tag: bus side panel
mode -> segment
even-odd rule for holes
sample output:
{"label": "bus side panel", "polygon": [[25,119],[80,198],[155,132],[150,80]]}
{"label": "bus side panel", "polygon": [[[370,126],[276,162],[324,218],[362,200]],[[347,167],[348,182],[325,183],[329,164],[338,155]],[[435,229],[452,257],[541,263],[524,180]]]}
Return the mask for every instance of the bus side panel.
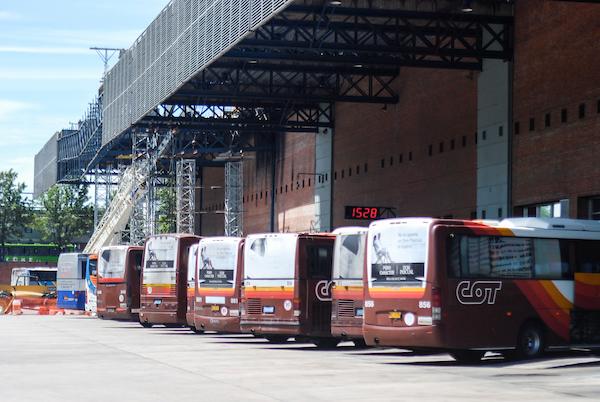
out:
{"label": "bus side panel", "polygon": [[86,291],[57,291],[57,307],[59,308],[73,310],[85,310]]}

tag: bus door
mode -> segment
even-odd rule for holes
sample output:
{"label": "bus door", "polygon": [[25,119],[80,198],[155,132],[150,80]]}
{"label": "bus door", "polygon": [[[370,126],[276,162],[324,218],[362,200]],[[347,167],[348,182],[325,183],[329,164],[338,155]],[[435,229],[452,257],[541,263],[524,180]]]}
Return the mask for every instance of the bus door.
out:
{"label": "bus door", "polygon": [[128,250],[127,263],[128,265],[126,271],[126,280],[128,304],[130,307],[132,313],[138,313],[140,306],[140,294],[141,278],[143,254],[143,248],[131,248]]}
{"label": "bus door", "polygon": [[318,242],[307,240],[306,245],[306,257],[304,260],[306,264],[306,295],[307,317],[311,335],[320,336],[331,336],[331,316],[332,302],[331,291],[332,281],[331,281],[333,257],[333,242],[327,243],[322,241]]}
{"label": "bus door", "polygon": [[87,257],[86,262],[84,273],[85,273],[85,283],[86,297],[85,310],[96,314],[97,308],[97,255],[94,254]]}
{"label": "bus door", "polygon": [[571,318],[571,338],[572,343],[581,344],[600,344],[600,251],[597,246],[597,242],[589,241],[577,241],[576,250],[576,257],[577,261],[576,268],[574,275],[574,307]]}

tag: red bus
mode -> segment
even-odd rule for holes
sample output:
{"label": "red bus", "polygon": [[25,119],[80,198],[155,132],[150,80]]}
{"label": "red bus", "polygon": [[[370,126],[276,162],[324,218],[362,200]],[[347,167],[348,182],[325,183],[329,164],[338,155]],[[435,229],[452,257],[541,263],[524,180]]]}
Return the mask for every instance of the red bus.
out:
{"label": "red bus", "polygon": [[197,329],[220,332],[240,333],[240,314],[239,309],[240,289],[243,272],[244,239],[235,237],[211,237],[202,239],[199,244],[198,260],[197,265],[198,270],[197,277],[195,314],[194,321]]}
{"label": "red bus", "polygon": [[186,326],[187,294],[187,265],[189,252],[192,245],[198,243],[200,237],[188,234],[164,234],[147,237],[145,245],[142,273],[141,304],[139,318],[142,326],[150,327],[156,324],[160,324],[170,327]]}
{"label": "red bus", "polygon": [[98,260],[97,303],[97,317],[105,319],[137,320],[140,304],[140,279],[143,251],[143,246],[109,246],[101,249]]}
{"label": "red bus", "polygon": [[600,346],[600,222],[562,219],[516,218],[495,223],[471,221],[413,218],[378,221],[370,224],[368,236],[364,330],[365,339],[368,345],[395,346],[411,349],[431,349],[448,351],[458,361],[478,361],[486,351],[499,351],[507,355],[527,358],[541,355],[546,350],[579,346],[592,348]]}
{"label": "red bus", "polygon": [[331,336],[331,279],[334,236],[330,234],[311,234],[271,233],[250,235],[246,239],[244,250],[244,277],[242,289],[241,331],[265,337],[269,342],[283,342],[292,337],[309,340],[319,347],[335,347],[340,340]]}
{"label": "red bus", "polygon": [[336,237],[334,248],[332,282],[332,306],[331,331],[333,336],[354,342],[356,346],[365,346],[362,329],[364,311],[363,304],[364,300],[363,277],[367,230],[367,227],[345,227],[336,229],[333,233]]}
{"label": "red bus", "polygon": [[194,301],[195,297],[195,288],[197,268],[196,266],[197,260],[198,244],[193,244],[190,248],[188,255],[187,262],[187,302],[186,319],[187,325],[192,331],[197,332],[194,322],[194,315],[195,305]]}

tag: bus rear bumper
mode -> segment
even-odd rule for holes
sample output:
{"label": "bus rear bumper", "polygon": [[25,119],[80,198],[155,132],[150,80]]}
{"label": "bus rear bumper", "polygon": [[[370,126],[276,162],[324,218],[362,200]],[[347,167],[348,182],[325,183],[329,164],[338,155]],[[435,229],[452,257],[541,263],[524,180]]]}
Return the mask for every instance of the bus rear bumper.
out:
{"label": "bus rear bumper", "polygon": [[240,317],[214,317],[195,315],[194,320],[195,327],[199,330],[222,332],[235,333],[240,333]]}
{"label": "bus rear bumper", "polygon": [[440,328],[434,325],[430,326],[396,327],[382,326],[363,324],[363,331],[364,338],[368,346],[385,346],[407,348],[407,349],[416,348],[431,348],[435,349],[443,346],[441,338],[441,333]]}
{"label": "bus rear bumper", "polygon": [[185,325],[186,321],[179,318],[177,311],[153,312],[147,312],[142,309],[139,315],[140,322],[154,324],[172,324]]}
{"label": "bus rear bumper", "polygon": [[331,332],[332,336],[341,338],[346,339],[363,339],[362,324],[359,322],[350,324],[346,323],[342,324],[340,323],[336,323],[332,321],[331,326]]}
{"label": "bus rear bumper", "polygon": [[288,336],[302,335],[300,323],[298,320],[250,320],[242,318],[240,322],[240,328],[242,333],[250,333],[258,335],[290,335]]}

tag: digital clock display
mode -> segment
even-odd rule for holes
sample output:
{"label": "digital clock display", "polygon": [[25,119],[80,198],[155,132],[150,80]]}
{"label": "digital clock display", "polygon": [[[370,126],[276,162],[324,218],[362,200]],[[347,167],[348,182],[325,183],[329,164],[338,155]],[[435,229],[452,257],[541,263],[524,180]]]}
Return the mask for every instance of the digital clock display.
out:
{"label": "digital clock display", "polygon": [[384,211],[388,210],[390,208],[381,207],[359,206],[345,206],[345,219],[362,220],[371,220],[382,219]]}

